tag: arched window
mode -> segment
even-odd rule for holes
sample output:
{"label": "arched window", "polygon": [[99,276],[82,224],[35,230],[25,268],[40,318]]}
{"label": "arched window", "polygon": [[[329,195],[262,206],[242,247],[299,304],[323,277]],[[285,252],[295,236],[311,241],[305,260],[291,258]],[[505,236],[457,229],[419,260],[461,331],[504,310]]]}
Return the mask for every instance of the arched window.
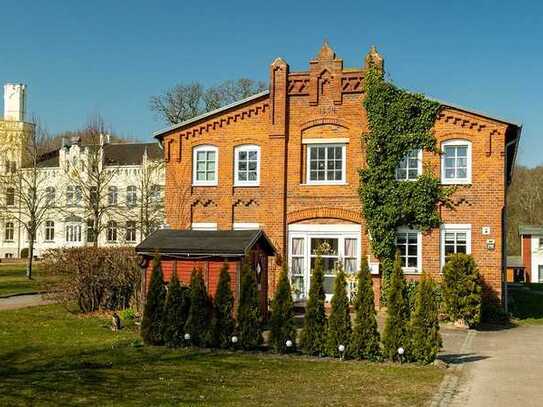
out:
{"label": "arched window", "polygon": [[446,140],[441,145],[442,154],[441,163],[441,184],[471,184],[472,180],[472,142],[462,139]]}
{"label": "arched window", "polygon": [[110,242],[116,242],[117,240],[117,222],[116,222],[112,220],[108,222],[107,227],[107,241]]}
{"label": "arched window", "polygon": [[127,221],[126,224],[126,233],[125,240],[128,242],[135,242],[136,240],[136,222],[134,221]]}
{"label": "arched window", "polygon": [[127,206],[136,206],[137,202],[137,191],[136,186],[135,186],[132,185],[127,187],[127,196],[126,200],[127,202]]}
{"label": "arched window", "polygon": [[258,186],[260,178],[260,147],[257,145],[242,145],[236,147],[234,153],[234,159],[235,163],[234,170],[235,171],[234,178],[234,186]]}
{"label": "arched window", "polygon": [[118,197],[118,188],[115,186],[110,186],[108,189],[108,204],[111,205],[117,205]]}
{"label": "arched window", "polygon": [[218,150],[216,146],[208,145],[202,145],[194,148],[193,151],[193,185],[198,186],[216,186],[218,182]]}

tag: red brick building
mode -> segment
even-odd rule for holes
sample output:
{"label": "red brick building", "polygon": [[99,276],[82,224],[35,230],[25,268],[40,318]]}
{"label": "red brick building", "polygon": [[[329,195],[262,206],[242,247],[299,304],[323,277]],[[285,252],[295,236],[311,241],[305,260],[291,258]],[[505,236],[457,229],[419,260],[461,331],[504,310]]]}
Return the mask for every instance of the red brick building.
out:
{"label": "red brick building", "polygon": [[[332,246],[331,254],[326,257],[326,292],[331,293],[333,281],[332,264],[342,258],[348,271],[357,271],[361,256],[370,254],[368,234],[361,213],[358,170],[365,164],[365,149],[360,136],[368,130],[367,116],[363,106],[365,70],[370,60],[383,67],[383,59],[373,47],[358,68],[346,68],[326,42],[316,57],[309,62],[309,71],[291,72],[288,64],[279,57],[270,66],[270,90],[154,133],[163,144],[166,163],[166,218],[171,227],[177,229],[216,229],[221,230],[263,228],[280,254],[270,263],[269,286],[273,293],[279,264],[288,260],[297,297],[302,300],[308,293],[313,249],[323,240]],[[453,209],[440,208],[443,224],[440,228],[424,233],[414,230],[398,229],[398,242],[405,273],[416,279],[423,270],[438,277],[447,252],[467,252],[474,255],[489,290],[501,299],[505,261],[504,211],[507,187],[510,180],[521,128],[516,124],[448,104],[443,103],[433,130],[443,154],[414,151],[398,165],[398,180],[407,182],[420,174],[424,165],[440,176],[443,184],[459,186],[452,199]],[[380,288],[378,261],[369,256],[377,295]]]}

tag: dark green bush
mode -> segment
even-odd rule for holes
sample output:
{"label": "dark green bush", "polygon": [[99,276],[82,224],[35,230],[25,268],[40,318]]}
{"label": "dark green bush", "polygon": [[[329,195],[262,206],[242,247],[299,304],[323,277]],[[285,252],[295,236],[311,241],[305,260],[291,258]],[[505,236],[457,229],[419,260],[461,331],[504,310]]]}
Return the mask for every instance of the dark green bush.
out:
{"label": "dark green bush", "polygon": [[312,355],[322,355],[325,351],[326,319],[325,304],[324,280],[322,259],[320,256],[321,252],[318,252],[314,267],[312,271],[311,282],[309,293],[309,297],[305,308],[304,323],[300,338],[300,348],[305,354]]}
{"label": "dark green bush", "polygon": [[448,318],[453,321],[462,320],[469,326],[476,326],[481,320],[481,312],[482,290],[480,278],[477,266],[472,256],[464,254],[453,254],[449,258],[443,269],[443,278],[442,289],[445,312]]}
{"label": "dark green bush", "polygon": [[380,343],[380,335],[378,330],[374,300],[374,292],[372,286],[372,281],[370,272],[366,258],[362,257],[361,268],[358,275],[357,282],[357,290],[353,305],[355,312],[355,322],[349,350],[348,352],[351,357],[358,359],[378,360],[381,354]]}
{"label": "dark green bush", "polygon": [[287,352],[289,349],[286,345],[287,340],[292,340],[292,346],[290,350],[294,350],[296,345],[296,330],[294,318],[294,306],[292,298],[291,288],[288,274],[288,270],[285,265],[282,271],[274,298],[271,305],[271,312],[270,325],[271,329],[270,336],[270,345],[275,352]]}
{"label": "dark green bush", "polygon": [[191,344],[198,346],[206,346],[206,340],[208,337],[208,331],[210,322],[211,304],[201,269],[194,269],[191,274],[190,291],[190,306],[187,320],[185,326],[185,333],[189,333]]}
{"label": "dark green bush", "polygon": [[234,299],[231,287],[231,278],[228,269],[228,265],[226,261],[221,269],[215,296],[213,311],[213,316],[210,331],[210,336],[208,342],[210,346],[224,349],[229,347],[232,335],[235,327],[235,323],[233,319]]}
{"label": "dark green bush", "polygon": [[415,308],[411,318],[410,325],[411,345],[409,349],[409,359],[425,364],[433,362],[436,358],[439,351],[442,345],[442,341],[439,331],[439,307],[438,300],[435,294],[435,284],[431,278],[424,273],[417,287],[415,302]]}
{"label": "dark green bush", "polygon": [[185,325],[190,307],[190,297],[189,290],[181,286],[176,272],[174,272],[168,286],[164,310],[164,314],[162,322],[162,338],[166,346],[174,347],[184,346]]}
{"label": "dark green bush", "polygon": [[259,295],[256,282],[255,273],[252,269],[248,261],[243,264],[241,272],[240,293],[237,318],[239,335],[239,345],[242,349],[249,350],[257,349],[263,343],[262,332]]}
{"label": "dark green bush", "polygon": [[[349,349],[351,334],[351,322],[349,304],[346,288],[346,277],[342,265],[339,261],[337,264],[337,271],[334,282],[334,293],[331,302],[331,312],[328,321],[326,333],[325,351],[327,355],[335,357],[341,357],[345,355],[345,351]],[[338,348],[342,344],[345,350],[341,353]]]}
{"label": "dark green bush", "polygon": [[160,264],[160,259],[157,254],[153,260],[151,279],[149,289],[147,293],[146,300],[141,327],[141,332],[142,338],[145,344],[154,345],[161,345],[163,342],[161,329],[161,325],[163,316],[166,291],[163,280],[163,276]]}
{"label": "dark green bush", "polygon": [[28,258],[29,252],[29,248],[24,248],[23,249],[22,248],[20,252],[20,256],[23,260],[24,259]]}
{"label": "dark green bush", "polygon": [[408,327],[409,317],[409,306],[407,296],[406,284],[401,265],[399,252],[397,253],[390,281],[390,285],[388,297],[387,314],[383,335],[383,350],[385,357],[394,360],[397,356],[398,349],[402,347],[407,355],[409,343]]}

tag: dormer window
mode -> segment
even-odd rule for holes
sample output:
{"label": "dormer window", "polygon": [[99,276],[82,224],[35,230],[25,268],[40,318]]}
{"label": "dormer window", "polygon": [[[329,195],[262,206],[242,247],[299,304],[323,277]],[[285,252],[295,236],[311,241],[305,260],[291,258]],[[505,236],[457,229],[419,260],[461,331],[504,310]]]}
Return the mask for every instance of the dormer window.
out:
{"label": "dormer window", "polygon": [[217,171],[218,163],[218,151],[217,147],[209,145],[204,145],[193,148],[193,186],[216,186],[218,177]]}
{"label": "dormer window", "polygon": [[471,142],[464,140],[449,140],[442,143],[441,180],[442,184],[471,184],[472,164]]}
{"label": "dormer window", "polygon": [[422,150],[412,150],[401,160],[396,169],[396,179],[399,181],[403,181],[416,180],[422,173]]}

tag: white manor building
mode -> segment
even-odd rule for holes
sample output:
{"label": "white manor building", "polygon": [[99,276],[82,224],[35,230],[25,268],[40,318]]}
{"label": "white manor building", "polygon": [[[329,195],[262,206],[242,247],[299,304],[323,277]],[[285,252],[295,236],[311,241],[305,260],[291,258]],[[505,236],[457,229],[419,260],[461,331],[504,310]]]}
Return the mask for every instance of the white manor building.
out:
{"label": "white manor building", "polygon": [[[96,239],[99,246],[112,245],[135,245],[142,241],[150,230],[161,227],[164,222],[163,200],[164,178],[163,155],[159,143],[109,143],[109,136],[100,134],[99,139],[92,143],[82,141],[78,137],[60,142],[58,148],[41,155],[38,161],[39,188],[47,203],[47,209],[37,229],[33,255],[41,257],[46,250],[54,248],[93,245]],[[25,110],[25,85],[6,84],[4,88],[4,119],[0,121],[0,142],[2,146],[0,161],[0,175],[11,172],[23,175],[29,172],[24,147],[35,130],[34,124],[24,122]],[[24,206],[18,200],[14,188],[2,184],[0,230],[0,258],[14,258],[24,256],[29,244],[27,231],[22,222],[25,218]],[[102,185],[99,196],[101,217],[98,237],[92,219],[92,211],[85,198],[85,189],[90,190],[85,183],[90,157],[99,157],[97,164],[107,183]],[[78,178],[73,177],[75,170]]]}

